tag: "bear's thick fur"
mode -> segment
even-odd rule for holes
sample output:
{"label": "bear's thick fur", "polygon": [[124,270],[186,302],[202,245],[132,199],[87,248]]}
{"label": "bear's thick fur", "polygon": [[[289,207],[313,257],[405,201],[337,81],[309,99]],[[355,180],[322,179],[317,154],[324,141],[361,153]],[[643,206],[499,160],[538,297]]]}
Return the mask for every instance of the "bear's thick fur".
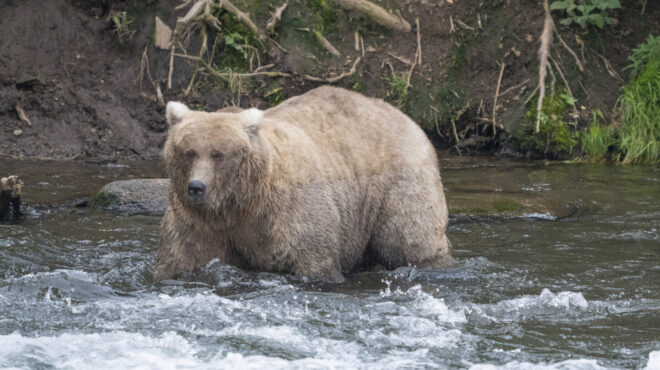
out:
{"label": "bear's thick fur", "polygon": [[448,266],[452,263],[451,246],[445,234],[448,214],[435,151],[422,130],[403,113],[381,100],[369,98],[340,88],[320,87],[263,112],[256,109],[227,109],[212,113],[192,111],[181,103],[170,102],[167,107],[167,119],[171,127],[164,149],[164,158],[171,181],[170,204],[161,224],[161,244],[153,274],[156,280],[175,277],[179,273],[202,266],[216,258],[225,263],[249,269],[288,273],[328,281],[343,281],[343,274],[361,266],[378,263],[388,268],[411,265],[422,267]]}

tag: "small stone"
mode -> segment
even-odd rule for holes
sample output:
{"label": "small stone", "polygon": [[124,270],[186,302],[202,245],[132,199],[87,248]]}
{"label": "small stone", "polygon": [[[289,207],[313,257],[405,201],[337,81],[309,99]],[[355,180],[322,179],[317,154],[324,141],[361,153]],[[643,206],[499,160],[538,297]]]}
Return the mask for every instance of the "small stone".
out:
{"label": "small stone", "polygon": [[21,135],[23,131],[21,129],[17,129],[13,131],[13,135],[16,136],[17,136]]}

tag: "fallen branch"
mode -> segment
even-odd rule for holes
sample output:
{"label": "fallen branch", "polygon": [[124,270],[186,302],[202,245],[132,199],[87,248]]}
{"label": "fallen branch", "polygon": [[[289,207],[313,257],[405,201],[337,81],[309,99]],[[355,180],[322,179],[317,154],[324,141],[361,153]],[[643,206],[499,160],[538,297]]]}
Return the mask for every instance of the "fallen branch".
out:
{"label": "fallen branch", "polygon": [[410,69],[408,73],[407,79],[406,92],[410,86],[410,81],[415,67],[420,59],[421,51],[421,36],[419,28],[419,21],[417,17],[416,19],[417,31],[416,35],[417,37],[417,47],[414,58],[413,57],[413,62]]}
{"label": "fallen branch", "polygon": [[[559,65],[552,57],[553,56],[549,56],[550,60],[552,61],[560,76],[564,83],[569,94],[574,101],[576,100],[564,75]],[[577,109],[575,105],[576,104],[572,104],[573,112],[573,117],[576,121],[579,116]]]}
{"label": "fallen branch", "polygon": [[342,54],[318,31],[313,31],[308,28],[298,28],[299,32],[300,31],[308,32],[313,34],[324,49],[334,56],[339,57],[341,57]]}
{"label": "fallen branch", "polygon": [[505,62],[503,61],[502,61],[496,88],[496,93],[495,93],[493,106],[492,113],[492,125],[493,137],[497,136],[496,135],[496,119],[497,103],[499,95],[504,70],[506,66]]}
{"label": "fallen branch", "polygon": [[391,52],[387,52],[388,55],[401,62],[407,65],[411,65],[412,62],[408,59],[397,55]]}
{"label": "fallen branch", "polygon": [[279,7],[276,8],[271,18],[267,23],[266,28],[268,30],[273,31],[277,23],[281,19],[283,11],[287,8],[288,4],[288,1],[285,1],[285,3]]}
{"label": "fallen branch", "polygon": [[266,76],[271,77],[293,77],[294,75],[282,72],[276,71],[265,71],[245,73],[224,72],[220,72],[215,69],[207,62],[202,58],[194,56],[183,54],[173,53],[174,56],[195,61],[201,63],[204,68],[210,73],[214,76],[222,78],[237,77],[241,78],[246,77]]}
{"label": "fallen branch", "polygon": [[521,83],[510,87],[500,94],[500,96],[504,96],[511,92],[512,91],[525,85],[529,82],[529,79],[526,79]]}
{"label": "fallen branch", "polygon": [[625,82],[620,76],[614,69],[609,61],[602,55],[598,53],[594,50],[590,48],[589,49],[590,51],[600,58],[601,58],[609,75],[613,78],[617,80],[621,83]]}
{"label": "fallen branch", "polygon": [[257,36],[262,39],[266,39],[266,35],[264,31],[259,28],[250,18],[247,14],[238,9],[231,1],[227,0],[220,0],[219,7],[223,8],[237,17],[239,21],[245,24]]}
{"label": "fallen branch", "polygon": [[421,36],[421,32],[420,27],[419,20],[420,19],[416,18],[415,23],[416,23],[417,43],[417,52],[416,50],[417,56],[417,63],[421,65],[422,63],[422,57]]}
{"label": "fallen branch", "polygon": [[25,123],[29,126],[33,126],[31,122],[22,108],[17,104],[15,109],[18,115],[19,119]]}
{"label": "fallen branch", "polygon": [[360,61],[361,61],[361,57],[358,57],[354,62],[351,68],[348,72],[345,72],[337,76],[329,78],[320,78],[312,76],[307,75],[303,75],[302,77],[308,80],[330,83],[334,83],[344,78],[354,74],[357,70],[357,66]]}
{"label": "fallen branch", "polygon": [[576,53],[573,51],[563,39],[557,30],[553,22],[553,27],[554,31],[561,43],[564,47],[574,58],[577,65],[581,72],[584,72],[584,68]]}
{"label": "fallen branch", "polygon": [[347,10],[356,10],[367,14],[378,23],[384,26],[398,31],[407,32],[411,32],[411,25],[399,15],[394,15],[390,13],[383,8],[366,0],[336,0],[337,3],[343,8]]}
{"label": "fallen branch", "polygon": [[539,89],[540,89],[537,107],[537,116],[535,128],[535,133],[540,132],[540,124],[543,102],[545,95],[545,79],[547,75],[549,51],[552,40],[552,32],[554,25],[550,12],[548,0],[544,0],[544,6],[545,14],[544,27],[541,36],[541,45],[538,53],[539,55]]}

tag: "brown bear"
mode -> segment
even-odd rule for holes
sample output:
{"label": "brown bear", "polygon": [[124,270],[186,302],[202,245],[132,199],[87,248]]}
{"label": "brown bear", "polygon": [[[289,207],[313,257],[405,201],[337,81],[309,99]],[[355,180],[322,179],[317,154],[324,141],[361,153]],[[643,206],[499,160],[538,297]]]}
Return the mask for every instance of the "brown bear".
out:
{"label": "brown bear", "polygon": [[166,114],[170,129],[163,153],[171,183],[170,203],[161,225],[161,242],[153,274],[156,280],[175,277],[180,273],[203,266],[213,259],[243,268],[264,271],[289,273],[314,279],[337,282],[344,281],[343,273],[372,264],[380,264],[389,269],[401,266],[436,267],[452,265],[451,246],[445,234],[448,216],[435,150],[421,129],[403,113],[385,102],[339,88],[319,87],[264,111],[256,109],[225,109],[218,112],[192,111],[179,102],[168,102]]}

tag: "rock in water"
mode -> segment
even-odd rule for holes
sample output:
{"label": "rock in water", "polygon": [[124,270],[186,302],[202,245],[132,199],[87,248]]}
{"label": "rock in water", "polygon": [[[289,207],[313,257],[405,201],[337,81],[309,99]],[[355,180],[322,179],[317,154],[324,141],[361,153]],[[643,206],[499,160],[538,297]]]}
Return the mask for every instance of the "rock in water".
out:
{"label": "rock in water", "polygon": [[130,214],[162,215],[168,207],[169,179],[134,179],[113,182],[106,185],[90,200],[89,206],[94,207],[111,209]]}

